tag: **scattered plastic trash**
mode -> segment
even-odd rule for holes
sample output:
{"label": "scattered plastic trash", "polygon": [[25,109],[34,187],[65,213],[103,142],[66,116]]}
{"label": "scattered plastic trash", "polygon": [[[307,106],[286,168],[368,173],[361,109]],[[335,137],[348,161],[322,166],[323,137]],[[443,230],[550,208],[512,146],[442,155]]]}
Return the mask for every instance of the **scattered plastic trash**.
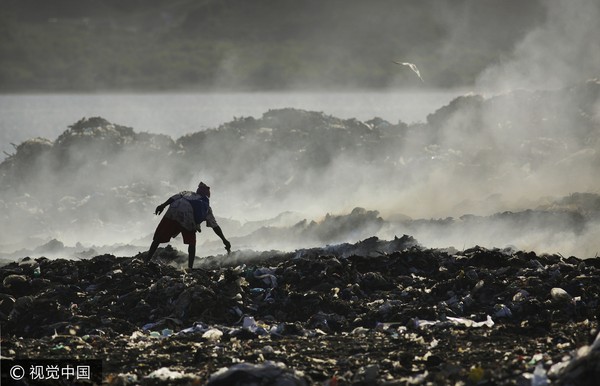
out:
{"label": "scattered plastic trash", "polygon": [[149,323],[142,326],[142,329],[146,331],[149,330],[150,330],[157,326],[161,324],[160,322],[152,322],[154,323]]}
{"label": "scattered plastic trash", "polygon": [[556,288],[556,287],[551,289],[550,294],[554,302],[559,303],[565,303],[565,304],[573,302],[573,298],[568,292],[561,288]]}
{"label": "scattered plastic trash", "polygon": [[174,380],[191,377],[196,377],[194,376],[185,374],[181,372],[171,370],[167,367],[163,367],[153,371],[147,375],[147,378],[156,379],[162,381]]}
{"label": "scattered plastic trash", "polygon": [[273,270],[268,268],[260,268],[255,270],[253,274],[254,278],[260,281],[271,288],[276,288],[277,286],[277,277],[273,274]]}
{"label": "scattered plastic trash", "polygon": [[178,334],[202,333],[206,332],[209,328],[207,325],[201,322],[195,322],[192,326],[181,330]]}
{"label": "scattered plastic trash", "polygon": [[470,319],[459,317],[446,317],[447,320],[433,321],[414,319],[413,322],[415,328],[437,325],[447,324],[462,325],[466,327],[478,328],[482,327],[486,327],[490,328],[494,326],[494,322],[488,314],[485,321],[477,322]]}
{"label": "scattered plastic trash", "polygon": [[133,341],[145,338],[146,335],[142,332],[138,331],[135,331],[131,334],[130,339],[131,340]]}
{"label": "scattered plastic trash", "polygon": [[264,288],[251,288],[250,290],[250,294],[253,296],[264,295],[266,291]]}
{"label": "scattered plastic trash", "polygon": [[220,330],[215,328],[211,328],[209,329],[203,333],[202,338],[212,341],[218,341],[223,336],[223,332]]}
{"label": "scattered plastic trash", "polygon": [[516,303],[517,303],[525,301],[530,296],[528,291],[524,290],[520,290],[513,296],[512,301]]}
{"label": "scattered plastic trash", "polygon": [[264,335],[268,334],[268,333],[265,327],[260,325],[255,321],[253,317],[249,317],[247,316],[243,318],[242,328],[246,330],[250,331],[259,335]]}
{"label": "scattered plastic trash", "polygon": [[469,319],[463,318],[447,317],[448,320],[456,324],[461,324],[467,327],[479,328],[480,327],[486,327],[490,328],[494,326],[494,322],[488,314],[485,321],[477,322],[474,321]]}
{"label": "scattered plastic trash", "polygon": [[533,376],[531,380],[531,386],[548,386],[549,384],[549,380],[547,376],[546,372],[542,363],[538,363],[535,368],[533,374]]}
{"label": "scattered plastic trash", "polygon": [[498,318],[508,318],[512,317],[512,312],[506,305],[502,304],[498,304],[494,306],[494,316]]}

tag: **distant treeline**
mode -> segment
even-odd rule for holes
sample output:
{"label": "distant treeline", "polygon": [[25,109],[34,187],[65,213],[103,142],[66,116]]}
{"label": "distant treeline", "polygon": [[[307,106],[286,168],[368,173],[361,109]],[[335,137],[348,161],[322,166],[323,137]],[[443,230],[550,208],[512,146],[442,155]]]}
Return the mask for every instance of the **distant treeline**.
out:
{"label": "distant treeline", "polygon": [[0,91],[50,91],[216,89],[357,88],[421,86],[420,80],[407,68],[392,64],[393,59],[417,63],[428,87],[451,87],[470,85],[483,69],[509,55],[517,42],[544,19],[544,8],[539,0],[441,0],[419,1],[378,0],[372,1],[335,0],[52,0],[0,0]]}

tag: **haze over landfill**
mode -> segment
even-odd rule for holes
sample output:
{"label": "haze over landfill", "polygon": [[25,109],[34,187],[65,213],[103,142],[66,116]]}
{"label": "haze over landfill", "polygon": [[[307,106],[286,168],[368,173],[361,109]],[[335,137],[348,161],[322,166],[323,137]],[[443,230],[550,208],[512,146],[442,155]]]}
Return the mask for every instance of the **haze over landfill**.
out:
{"label": "haze over landfill", "polygon": [[[596,386],[600,377],[600,181],[600,2],[596,0],[324,0],[0,0],[0,145],[5,157],[0,163],[0,383],[46,379],[70,384],[75,364],[89,384],[132,385],[243,385],[330,386],[401,385]],[[213,233],[204,224],[196,245],[186,247],[179,236],[158,246],[152,235],[159,221],[154,209],[177,191],[194,190],[201,180],[211,187],[210,203],[220,227]]]}
{"label": "haze over landfill", "polygon": [[[353,242],[375,235],[386,238],[408,233],[427,246],[464,248],[478,244],[593,257],[600,249],[597,240],[599,201],[597,180],[599,119],[598,78],[600,6],[592,0],[562,1],[353,2],[231,1],[122,2],[106,1],[73,2],[5,1],[0,48],[0,89],[5,92],[179,92],[246,91],[311,92],[385,90],[431,91],[451,87],[472,90],[473,94],[433,108],[425,122],[354,121],[306,111],[264,109],[263,116],[232,118],[221,125],[178,137],[144,133],[147,127],[114,130],[123,124],[104,115],[104,120],[80,121],[81,116],[69,117],[74,127],[62,135],[17,146],[2,164],[2,253],[10,254],[28,246],[27,251],[54,239],[82,253],[92,246],[130,244],[139,251],[147,245],[156,222],[152,208],[178,190],[191,189],[201,179],[213,186],[213,206],[239,247],[256,250],[275,248],[286,250],[332,242]],[[424,83],[409,68],[396,65],[393,61],[416,63],[423,77]],[[202,234],[209,242],[201,251],[213,253],[211,236]],[[328,230],[314,231],[312,221]]]}

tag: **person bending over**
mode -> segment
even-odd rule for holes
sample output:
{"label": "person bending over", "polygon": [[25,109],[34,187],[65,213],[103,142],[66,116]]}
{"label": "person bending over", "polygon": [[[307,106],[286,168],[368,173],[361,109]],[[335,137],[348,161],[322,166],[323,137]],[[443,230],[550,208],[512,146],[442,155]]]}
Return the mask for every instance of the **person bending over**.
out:
{"label": "person bending over", "polygon": [[150,262],[160,243],[167,243],[181,232],[184,243],[188,245],[188,268],[192,270],[195,257],[196,241],[196,231],[200,232],[200,225],[204,220],[207,226],[211,228],[221,239],[228,253],[231,251],[231,244],[225,237],[213,214],[212,210],[209,204],[210,192],[210,187],[200,181],[196,192],[188,191],[184,191],[174,195],[163,203],[156,207],[155,214],[159,216],[168,205],[169,207],[167,211],[156,228],[150,248],[145,260],[146,263]]}

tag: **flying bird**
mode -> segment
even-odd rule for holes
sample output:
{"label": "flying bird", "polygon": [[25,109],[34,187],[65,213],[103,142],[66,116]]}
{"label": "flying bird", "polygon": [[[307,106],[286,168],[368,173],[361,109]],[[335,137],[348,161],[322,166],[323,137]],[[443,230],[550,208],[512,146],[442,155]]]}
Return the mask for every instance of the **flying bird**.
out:
{"label": "flying bird", "polygon": [[400,62],[393,60],[394,63],[400,65],[408,66],[412,71],[416,73],[419,78],[420,78],[422,82],[424,82],[423,78],[422,78],[419,70],[415,64],[406,62]]}

